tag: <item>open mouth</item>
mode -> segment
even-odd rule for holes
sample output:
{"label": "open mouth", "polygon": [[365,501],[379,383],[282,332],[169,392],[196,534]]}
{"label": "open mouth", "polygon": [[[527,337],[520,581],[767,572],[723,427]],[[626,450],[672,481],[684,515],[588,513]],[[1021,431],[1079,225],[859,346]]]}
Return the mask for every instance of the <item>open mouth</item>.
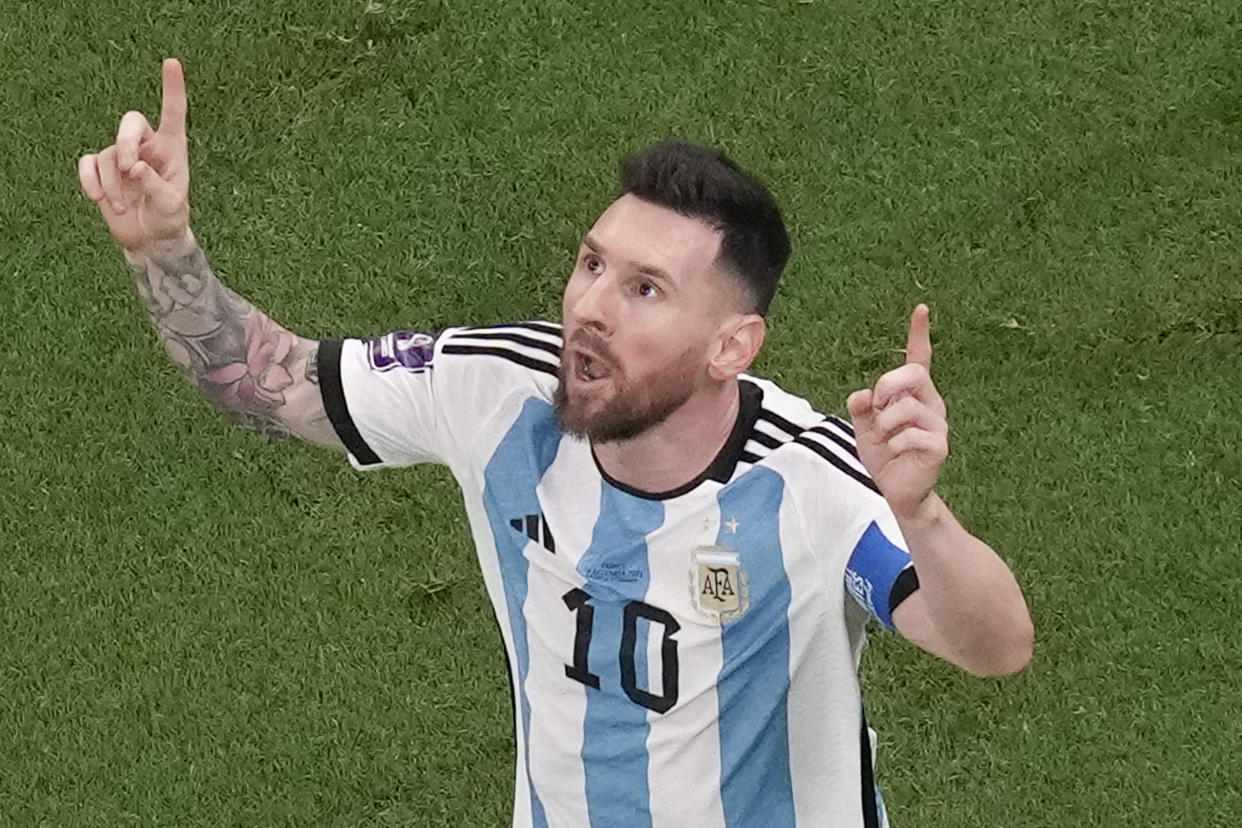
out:
{"label": "open mouth", "polygon": [[607,378],[610,374],[607,364],[596,356],[577,350],[574,355],[574,369],[575,377],[580,381],[590,383]]}

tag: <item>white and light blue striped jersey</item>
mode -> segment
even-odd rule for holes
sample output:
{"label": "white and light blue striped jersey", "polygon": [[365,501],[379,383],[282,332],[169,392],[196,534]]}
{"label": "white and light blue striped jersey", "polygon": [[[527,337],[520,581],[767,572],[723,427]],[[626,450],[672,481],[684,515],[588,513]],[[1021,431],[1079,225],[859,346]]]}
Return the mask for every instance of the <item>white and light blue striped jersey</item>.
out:
{"label": "white and light blue striped jersey", "polygon": [[609,478],[597,464],[588,442],[561,433],[552,406],[561,342],[559,325],[530,322],[503,327],[450,329],[437,335],[401,331],[371,341],[324,342],[319,352],[319,376],[327,413],[358,469],[437,461],[450,467],[462,490],[486,587],[499,621],[512,674],[517,750],[514,826],[697,826],[876,828],[888,824],[873,776],[874,740],[864,719],[857,670],[868,615],[890,626],[892,609],[918,585],[893,516],[857,457],[850,426],[760,378],[740,378],[741,412],[727,443],[709,469],[677,490],[656,494],[637,491]]}

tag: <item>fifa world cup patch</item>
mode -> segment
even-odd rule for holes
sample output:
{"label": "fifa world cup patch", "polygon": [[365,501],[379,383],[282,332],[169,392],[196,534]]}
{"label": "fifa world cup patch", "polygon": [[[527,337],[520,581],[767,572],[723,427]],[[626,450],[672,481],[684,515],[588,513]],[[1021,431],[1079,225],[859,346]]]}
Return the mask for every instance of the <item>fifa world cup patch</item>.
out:
{"label": "fifa world cup patch", "polygon": [[414,331],[397,331],[367,342],[367,353],[370,366],[375,372],[385,372],[398,368],[417,373],[421,372],[431,365],[436,337],[431,335]]}
{"label": "fifa world cup patch", "polygon": [[729,546],[701,545],[693,549],[690,576],[692,598],[696,609],[717,623],[728,624],[743,616],[749,607],[749,592],[746,574],[741,566],[740,555]]}

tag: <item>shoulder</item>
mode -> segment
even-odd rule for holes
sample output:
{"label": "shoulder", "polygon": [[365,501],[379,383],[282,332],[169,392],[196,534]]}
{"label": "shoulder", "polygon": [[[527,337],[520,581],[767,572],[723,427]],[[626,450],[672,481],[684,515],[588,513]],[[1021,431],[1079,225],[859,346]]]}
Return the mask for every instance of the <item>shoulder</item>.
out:
{"label": "shoulder", "polygon": [[444,421],[444,426],[458,457],[480,460],[491,456],[499,441],[533,417],[548,429],[552,429],[554,396],[558,383],[561,347],[561,329],[558,325],[537,320],[494,326],[449,328],[437,336],[434,355],[435,391]]}
{"label": "shoulder", "polygon": [[839,416],[821,413],[804,399],[783,390],[770,381],[747,377],[763,394],[745,446],[743,461],[751,464],[737,482],[767,469],[778,474],[782,482],[782,508],[787,508],[791,526],[798,527],[798,536],[812,557],[844,567],[861,527],[887,512],[887,504],[859,458],[851,424]]}
{"label": "shoulder", "polygon": [[360,468],[433,461],[451,464],[476,455],[480,443],[506,426],[529,400],[551,411],[560,360],[560,326],[546,322],[525,322],[499,326],[449,328],[436,333],[403,329],[375,337],[321,341],[315,365],[326,415]]}
{"label": "shoulder", "polygon": [[502,362],[518,366],[526,370],[556,376],[559,368],[562,338],[560,325],[541,321],[527,321],[502,325],[479,327],[461,327],[445,329],[438,337],[436,351],[440,362],[452,362],[483,366],[499,370],[503,369]]}
{"label": "shoulder", "polygon": [[334,372],[337,364],[354,385],[365,390],[366,404],[383,389],[389,389],[399,402],[408,398],[425,398],[435,405],[480,414],[494,408],[497,401],[519,394],[552,400],[558,380],[561,346],[561,328],[553,323],[532,321],[485,327],[451,327],[432,334],[413,330],[394,331],[371,339],[351,339],[320,344],[321,372]]}
{"label": "shoulder", "polygon": [[457,327],[444,330],[437,335],[432,365],[441,375],[437,384],[442,392],[465,398],[472,403],[505,397],[514,392],[523,392],[551,401],[558,381],[561,347],[560,326],[552,323],[529,321],[502,325],[481,327]]}
{"label": "shoulder", "polygon": [[742,461],[770,466],[793,478],[792,482],[821,487],[832,483],[831,488],[862,489],[878,496],[878,489],[867,473],[858,455],[852,424],[837,415],[819,413],[806,399],[781,389],[775,382],[745,375],[742,380],[758,388],[762,396],[753,425],[743,449]]}

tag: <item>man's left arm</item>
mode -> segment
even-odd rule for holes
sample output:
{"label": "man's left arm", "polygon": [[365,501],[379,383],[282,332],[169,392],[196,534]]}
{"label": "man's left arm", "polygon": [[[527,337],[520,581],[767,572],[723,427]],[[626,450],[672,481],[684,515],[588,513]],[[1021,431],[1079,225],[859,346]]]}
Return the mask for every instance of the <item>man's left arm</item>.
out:
{"label": "man's left arm", "polygon": [[887,501],[906,541],[920,586],[893,611],[893,623],[900,633],[917,646],[979,676],[1005,675],[1018,672],[1030,662],[1034,635],[1029,612],[1015,577],[993,549],[964,529],[933,489],[948,450],[948,429],[944,403],[930,377],[931,351],[928,308],[920,304],[911,317],[906,364],[883,375],[873,388],[853,393],[847,403],[852,418],[860,458]]}
{"label": "man's left arm", "polygon": [[919,579],[919,587],[893,611],[893,624],[903,637],[925,650],[979,676],[996,676],[1017,673],[1029,663],[1033,648],[1033,626],[1021,591],[1010,569],[988,545],[965,530],[940,498],[933,493],[927,500],[923,515],[898,519]]}

